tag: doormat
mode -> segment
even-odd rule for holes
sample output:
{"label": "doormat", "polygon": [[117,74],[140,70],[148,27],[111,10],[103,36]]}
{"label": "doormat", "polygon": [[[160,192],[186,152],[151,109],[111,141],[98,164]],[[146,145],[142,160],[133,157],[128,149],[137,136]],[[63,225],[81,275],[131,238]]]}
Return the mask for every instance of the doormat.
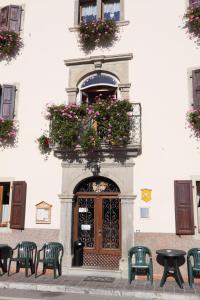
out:
{"label": "doormat", "polygon": [[89,276],[87,277],[82,281],[90,281],[97,282],[110,283],[114,282],[115,278],[111,277],[103,277],[93,276]]}

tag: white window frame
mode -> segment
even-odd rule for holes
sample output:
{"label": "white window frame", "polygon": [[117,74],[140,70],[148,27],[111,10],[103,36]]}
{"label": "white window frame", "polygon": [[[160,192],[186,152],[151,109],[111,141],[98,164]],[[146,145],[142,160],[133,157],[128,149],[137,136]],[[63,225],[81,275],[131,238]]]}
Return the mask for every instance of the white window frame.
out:
{"label": "white window frame", "polygon": [[[74,17],[74,27],[75,27],[79,26],[79,19],[80,13],[79,15],[80,5],[80,0],[75,0]],[[130,23],[127,21],[125,21],[124,12],[124,0],[120,0],[120,21],[117,21],[118,24],[122,26],[127,25]],[[97,19],[101,19],[102,17],[102,4],[103,0],[96,0],[97,4]],[[74,28],[70,28],[70,31],[74,31]]]}

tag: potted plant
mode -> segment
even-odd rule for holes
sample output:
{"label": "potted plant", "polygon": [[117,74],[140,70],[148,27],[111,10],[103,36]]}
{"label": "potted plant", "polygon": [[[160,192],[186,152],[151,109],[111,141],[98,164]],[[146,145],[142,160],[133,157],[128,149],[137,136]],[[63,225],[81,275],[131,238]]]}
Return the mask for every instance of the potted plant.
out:
{"label": "potted plant", "polygon": [[188,7],[187,11],[184,16],[185,22],[184,28],[186,28],[191,39],[192,38],[200,38],[200,6],[197,6],[193,5]]}
{"label": "potted plant", "polygon": [[50,150],[49,139],[53,145],[59,145],[60,148],[67,148],[65,149],[88,151],[99,148],[104,144],[108,147],[119,146],[123,146],[129,142],[131,126],[130,125],[130,113],[132,110],[132,104],[126,100],[120,101],[110,98],[106,99],[97,99],[93,104],[88,106],[85,104],[78,105],[74,104],[66,105],[52,105],[47,108],[47,113],[46,117],[50,122],[49,133],[41,136],[38,140],[40,150]]}
{"label": "potted plant", "polygon": [[118,37],[118,33],[119,31],[115,21],[113,20],[97,20],[99,21],[82,22],[80,23],[79,32],[79,42],[81,47],[85,52],[89,52],[93,50],[97,47],[108,47],[112,46],[115,41],[117,41]]}
{"label": "potted plant", "polygon": [[17,132],[17,128],[16,123],[14,120],[11,120],[0,118],[0,146],[6,146],[13,145],[16,139]]}
{"label": "potted plant", "polygon": [[200,138],[200,108],[196,109],[194,109],[190,110],[187,114],[187,119],[189,126],[189,127],[192,131],[195,137],[198,139]]}
{"label": "potted plant", "polygon": [[9,30],[1,30],[0,33],[0,60],[11,60],[11,59],[16,57],[19,53],[19,52],[23,45],[21,38],[19,34]]}

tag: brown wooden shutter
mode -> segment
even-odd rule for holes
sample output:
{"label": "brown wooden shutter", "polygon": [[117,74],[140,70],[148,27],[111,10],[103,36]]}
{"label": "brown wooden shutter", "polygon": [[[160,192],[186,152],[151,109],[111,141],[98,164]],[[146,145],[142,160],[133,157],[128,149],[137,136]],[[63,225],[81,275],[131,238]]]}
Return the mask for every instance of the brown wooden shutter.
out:
{"label": "brown wooden shutter", "polygon": [[12,5],[9,8],[9,30],[13,31],[17,33],[21,32],[20,31],[21,19],[22,8],[20,6]]}
{"label": "brown wooden shutter", "polygon": [[17,181],[13,182],[12,198],[11,213],[10,224],[10,228],[14,229],[18,229],[22,230],[24,229],[25,217],[26,197],[26,186],[27,188],[26,182],[22,181]]}
{"label": "brown wooden shutter", "polygon": [[9,22],[9,6],[5,6],[7,7],[3,7],[0,11],[0,29],[8,29],[9,24],[8,20]]}
{"label": "brown wooden shutter", "polygon": [[193,106],[195,109],[200,107],[200,69],[196,70],[195,69],[192,73],[193,89]]}
{"label": "brown wooden shutter", "polygon": [[13,31],[17,33],[21,32],[20,31],[21,18],[22,8],[19,6],[14,5],[10,5],[10,6],[3,7],[0,12],[0,27],[1,29],[5,29]]}
{"label": "brown wooden shutter", "polygon": [[192,186],[192,181],[188,180],[183,180],[185,181],[175,181],[174,183],[175,203],[175,209],[176,229],[176,234],[181,235],[190,235],[194,234],[194,216],[193,207]]}
{"label": "brown wooden shutter", "polygon": [[2,118],[7,119],[13,119],[14,115],[15,96],[16,91],[16,87],[12,85],[3,85],[2,88],[1,105],[0,114]]}
{"label": "brown wooden shutter", "polygon": [[192,5],[200,5],[200,0],[189,0],[189,4]]}

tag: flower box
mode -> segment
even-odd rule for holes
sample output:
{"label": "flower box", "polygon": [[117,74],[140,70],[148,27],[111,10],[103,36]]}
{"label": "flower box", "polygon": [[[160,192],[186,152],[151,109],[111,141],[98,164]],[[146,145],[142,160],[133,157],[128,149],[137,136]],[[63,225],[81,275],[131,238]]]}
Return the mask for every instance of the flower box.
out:
{"label": "flower box", "polygon": [[103,21],[102,20],[98,20],[98,21],[85,22],[81,22],[80,24],[79,31],[79,43],[81,47],[84,51],[89,52],[93,50],[97,47],[111,47],[118,38],[118,31],[119,31],[115,21],[111,20],[107,20]]}
{"label": "flower box", "polygon": [[0,146],[4,146],[13,145],[16,139],[17,132],[17,128],[16,123],[14,120],[9,120],[1,118],[0,119]]}
{"label": "flower box", "polygon": [[119,146],[119,147],[129,143],[131,127],[130,124],[130,113],[132,110],[132,104],[126,100],[120,101],[110,98],[108,99],[98,99],[94,104],[87,106],[86,104],[78,105],[74,104],[66,105],[63,104],[59,105],[52,105],[47,108],[47,113],[46,118],[50,121],[49,134],[43,134],[38,140],[40,149],[49,151],[50,144],[58,144],[60,148],[65,148],[77,151],[86,151],[99,148],[104,144],[108,147]]}
{"label": "flower box", "polygon": [[10,60],[18,55],[21,48],[22,48],[23,44],[19,34],[12,31],[6,30],[1,30],[0,33],[0,60]]}
{"label": "flower box", "polygon": [[185,22],[184,28],[186,28],[191,39],[194,38],[200,38],[200,6],[191,6],[189,7],[188,7],[187,11],[184,16]]}

